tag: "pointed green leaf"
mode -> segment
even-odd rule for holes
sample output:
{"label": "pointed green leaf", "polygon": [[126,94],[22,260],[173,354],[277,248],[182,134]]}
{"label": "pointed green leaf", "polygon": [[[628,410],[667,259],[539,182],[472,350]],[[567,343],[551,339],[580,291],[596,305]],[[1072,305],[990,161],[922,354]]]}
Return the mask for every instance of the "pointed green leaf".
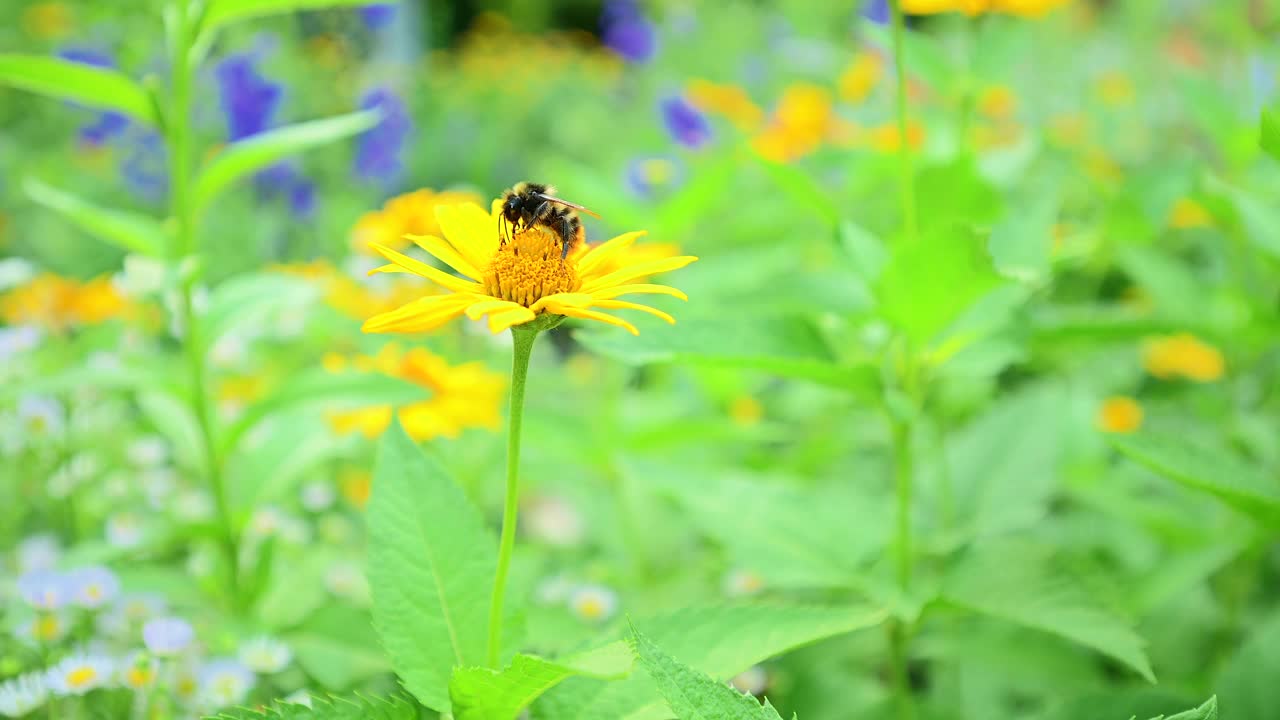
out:
{"label": "pointed green leaf", "polygon": [[154,105],[145,89],[127,76],[116,70],[96,67],[59,58],[39,55],[0,54],[0,83],[48,96],[67,100],[98,109],[118,111],[153,126],[159,124]]}
{"label": "pointed green leaf", "polygon": [[369,613],[344,604],[332,604],[320,608],[295,629],[283,635],[282,639],[292,648],[298,664],[319,686],[334,690],[345,690],[373,677],[389,673],[391,669],[386,654],[378,644]]}
{"label": "pointed green leaf", "polygon": [[485,528],[480,513],[436,461],[423,454],[395,420],[380,442],[368,512],[369,542],[368,573],[372,593],[374,625],[405,686],[426,706],[439,711],[449,710],[448,686],[453,667],[481,663],[485,652],[489,595],[496,566],[496,543]]}
{"label": "pointed green leaf", "polygon": [[1223,705],[1232,711],[1231,716],[1253,720],[1280,720],[1280,704],[1275,680],[1280,677],[1280,612],[1273,611],[1269,616],[1250,623],[1244,640],[1228,660],[1213,685],[1222,699]]}
{"label": "pointed green leaf", "polygon": [[1033,553],[1000,548],[977,549],[949,574],[943,586],[942,599],[952,605],[1008,622],[1057,635],[1105,654],[1127,665],[1152,683],[1155,679],[1143,647],[1145,643],[1129,626],[1100,607],[1071,580],[1040,567],[1040,560]]}
{"label": "pointed green leaf", "polygon": [[1280,160],[1280,107],[1262,111],[1260,126],[1260,147],[1275,159]]}
{"label": "pointed green leaf", "polygon": [[[871,627],[883,621],[886,613],[863,606],[823,606],[739,604],[713,607],[684,608],[670,613],[636,621],[656,643],[698,671],[719,679],[727,679],[768,658],[822,639]],[[653,681],[645,673],[633,673],[628,679],[610,682],[575,677],[549,692],[533,706],[535,718],[550,720],[573,718],[577,720],[660,720],[671,716]]]}
{"label": "pointed green leaf", "polygon": [[316,284],[305,278],[278,272],[260,272],[235,276],[218,285],[210,294],[208,308],[202,315],[203,342],[210,348],[226,334],[241,328],[256,329],[284,309],[305,307],[319,295],[320,291]]}
{"label": "pointed green leaf", "polygon": [[417,720],[419,713],[408,699],[399,695],[388,698],[370,698],[356,695],[351,697],[312,698],[312,707],[282,702],[261,710],[243,708],[226,712],[207,718],[207,720]]}
{"label": "pointed green leaf", "polygon": [[1156,473],[1195,490],[1209,494],[1237,510],[1252,517],[1268,527],[1280,527],[1280,480],[1269,476],[1259,469],[1223,452],[1217,452],[1187,444],[1186,440],[1150,434],[1141,434],[1123,437],[1113,436],[1110,441],[1120,452]]}
{"label": "pointed green leaf", "polygon": [[62,215],[81,229],[125,250],[159,258],[165,254],[166,235],[159,221],[146,215],[122,210],[101,207],[32,178],[28,178],[22,183],[28,195],[37,203]]}
{"label": "pointed green leaf", "polygon": [[480,667],[456,668],[450,683],[450,694],[453,704],[452,711],[456,720],[513,720],[523,709],[548,690],[569,677],[580,676],[604,679],[617,679],[629,673],[633,662],[632,652],[625,642],[619,641],[601,648],[554,661],[518,653],[510,664],[501,671]]}
{"label": "pointed green leaf", "polygon": [[366,110],[339,116],[311,121],[274,129],[228,145],[208,162],[196,179],[193,190],[193,202],[197,213],[203,210],[221,192],[232,183],[293,154],[363,132],[376,125],[381,116],[378,110]]}
{"label": "pointed green leaf", "polygon": [[[1218,720],[1218,712],[1217,697],[1213,696],[1207,701],[1199,707],[1164,718],[1163,720]],[[1258,720],[1262,716],[1254,715],[1246,715],[1242,713],[1240,717],[1249,717],[1254,720]],[[1161,720],[1161,718],[1156,718],[1153,720]]]}
{"label": "pointed green leaf", "polygon": [[767,703],[763,706],[754,698],[685,665],[663,652],[659,647],[633,627],[631,640],[637,657],[678,720],[782,720],[776,710]]}
{"label": "pointed green leaf", "polygon": [[315,10],[327,8],[363,6],[369,4],[368,0],[213,0],[204,18],[204,27],[214,28],[225,24],[244,20],[305,10]]}

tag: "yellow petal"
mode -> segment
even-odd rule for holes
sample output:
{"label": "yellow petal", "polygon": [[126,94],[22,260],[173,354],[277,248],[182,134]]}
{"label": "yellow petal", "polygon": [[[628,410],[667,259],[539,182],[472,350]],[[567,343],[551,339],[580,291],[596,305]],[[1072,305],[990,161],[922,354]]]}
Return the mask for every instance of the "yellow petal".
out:
{"label": "yellow petal", "polygon": [[630,284],[628,285],[619,285],[602,289],[591,293],[594,298],[601,299],[615,298],[627,294],[660,294],[672,296],[687,301],[687,295],[678,289],[663,285],[653,284]]}
{"label": "yellow petal", "polygon": [[473,320],[478,319],[483,316],[501,310],[509,310],[522,307],[517,303],[505,300],[492,298],[487,300],[483,300],[472,305],[467,308],[466,313],[469,318]]}
{"label": "yellow petal", "polygon": [[614,309],[629,309],[636,310],[648,313],[660,318],[671,324],[675,324],[675,319],[669,314],[652,307],[627,301],[617,300],[599,300],[594,304],[599,307]]}
{"label": "yellow petal", "polygon": [[405,273],[414,274],[405,268],[395,264],[387,264],[370,270],[367,274],[371,275],[379,273]]}
{"label": "yellow petal", "polygon": [[582,293],[558,293],[538,299],[530,308],[536,312],[545,310],[551,312],[562,314],[557,308],[562,307],[580,307],[585,308],[593,305],[594,299],[590,294]]}
{"label": "yellow petal", "polygon": [[611,257],[625,250],[635,243],[638,238],[646,235],[648,231],[636,231],[621,235],[591,249],[577,261],[576,265],[580,276],[588,275]]}
{"label": "yellow petal", "polygon": [[450,266],[458,272],[477,281],[481,281],[481,275],[474,265],[465,258],[443,239],[428,235],[406,235],[405,237],[413,241],[417,246]]}
{"label": "yellow petal", "polygon": [[474,303],[477,296],[473,294],[449,294],[423,298],[409,303],[394,310],[371,317],[362,326],[363,332],[421,332],[436,327],[461,314],[469,305]]}
{"label": "yellow petal", "polygon": [[631,323],[616,317],[603,313],[587,309],[571,307],[565,307],[561,314],[577,318],[595,320],[627,329],[630,333],[638,336],[639,332]]}
{"label": "yellow petal", "polygon": [[640,263],[622,268],[602,277],[593,279],[588,282],[584,282],[581,288],[581,292],[592,293],[611,286],[621,285],[635,279],[681,268],[697,260],[696,256],[679,256]]}
{"label": "yellow petal", "polygon": [[488,318],[488,324],[491,331],[497,333],[507,329],[514,325],[529,322],[535,318],[535,313],[527,308],[518,305],[514,308],[490,314]]}
{"label": "yellow petal", "polygon": [[456,292],[467,293],[479,292],[483,290],[482,286],[478,283],[467,281],[444,272],[431,266],[402,254],[385,246],[375,243],[369,243],[371,247],[393,263],[400,266],[413,273],[429,279],[446,288]]}
{"label": "yellow petal", "polygon": [[480,207],[471,203],[452,205],[442,205],[435,208],[436,219],[449,243],[475,268],[486,267],[496,249],[498,242],[496,222]]}

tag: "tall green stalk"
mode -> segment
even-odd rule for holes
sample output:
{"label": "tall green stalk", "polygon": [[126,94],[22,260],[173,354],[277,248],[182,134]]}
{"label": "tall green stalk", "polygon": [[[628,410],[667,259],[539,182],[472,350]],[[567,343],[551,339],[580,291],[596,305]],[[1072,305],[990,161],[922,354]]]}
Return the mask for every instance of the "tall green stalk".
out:
{"label": "tall green stalk", "polygon": [[540,329],[530,324],[513,326],[513,354],[507,444],[507,463],[504,508],[498,559],[489,613],[487,656],[487,664],[494,669],[499,669],[502,637],[502,617],[507,577],[514,547],[517,521],[519,488],[519,461],[524,400],[528,368],[533,346]]}
{"label": "tall green stalk", "polygon": [[892,0],[892,41],[896,83],[896,116],[899,138],[900,202],[907,239],[911,243],[918,237],[913,167],[910,144],[908,138],[908,124],[907,79],[904,54],[904,27],[905,23],[900,0]]}
{"label": "tall green stalk", "polygon": [[183,274],[178,280],[179,306],[184,332],[184,348],[187,358],[190,387],[189,398],[200,432],[207,477],[221,528],[222,544],[228,569],[228,590],[233,607],[238,601],[238,551],[236,534],[223,479],[207,393],[204,343],[193,301],[195,278],[192,273],[182,273],[182,265],[197,254],[194,209],[191,201],[192,147],[190,131],[191,111],[191,92],[194,70],[191,51],[196,39],[188,1],[179,0],[173,4],[175,16],[172,31],[172,84],[165,126],[170,160],[171,194],[171,211],[176,230],[170,249],[170,263]]}

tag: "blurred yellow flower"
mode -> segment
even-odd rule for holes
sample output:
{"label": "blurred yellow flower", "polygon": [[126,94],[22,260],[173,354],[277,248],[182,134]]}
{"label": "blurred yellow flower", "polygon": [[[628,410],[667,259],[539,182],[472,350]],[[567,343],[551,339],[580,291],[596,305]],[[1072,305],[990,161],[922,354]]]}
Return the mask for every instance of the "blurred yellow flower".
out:
{"label": "blurred yellow flower", "polygon": [[731,84],[719,84],[703,79],[693,79],[687,84],[686,95],[690,102],[703,111],[723,116],[740,129],[746,131],[751,131],[759,127],[763,118],[763,112],[742,87]]}
{"label": "blurred yellow flower", "polygon": [[1168,222],[1173,229],[1186,229],[1212,226],[1212,217],[1204,206],[1192,198],[1182,197],[1177,200],[1171,210]]}
{"label": "blurred yellow flower", "polygon": [[878,83],[883,71],[884,61],[880,54],[869,51],[861,51],[853,61],[842,73],[838,81],[839,94],[842,100],[852,103],[858,103],[865,100]]}
{"label": "blurred yellow flower", "polygon": [[471,202],[478,203],[481,199],[473,193],[462,191],[435,191],[424,188],[392,198],[386,202],[381,210],[366,213],[358,219],[352,231],[351,240],[353,249],[368,253],[373,243],[396,249],[403,249],[409,245],[409,235],[426,235],[439,234],[440,227],[436,219],[435,208],[440,206]]}
{"label": "blurred yellow flower", "polygon": [[368,501],[371,493],[372,478],[369,471],[362,469],[349,469],[341,475],[340,486],[342,494],[350,503],[358,508],[364,508]]}
{"label": "blurred yellow flower", "polygon": [[1038,17],[1069,2],[1071,0],[901,0],[901,7],[907,14],[932,14],[948,12],[962,12],[972,16],[988,13],[1002,13],[1028,17]]}
{"label": "blurred yellow flower", "polygon": [[495,333],[529,322],[544,313],[599,321],[639,333],[632,323],[592,308],[638,310],[674,323],[674,317],[652,307],[618,299],[627,294],[662,294],[687,299],[681,291],[664,285],[636,284],[635,280],[684,267],[698,258],[683,255],[658,260],[630,262],[609,272],[610,264],[620,262],[643,232],[631,232],[590,248],[581,243],[564,257],[561,237],[539,225],[522,229],[509,238],[499,237],[500,201],[494,201],[490,213],[473,204],[439,206],[435,211],[445,237],[415,236],[411,238],[418,246],[465,277],[446,272],[377,243],[372,247],[392,263],[370,272],[414,273],[451,292],[419,298],[393,311],[375,315],[363,323],[365,332],[428,332],[465,313],[472,320],[487,316],[488,326]]}
{"label": "blurred yellow flower", "polygon": [[1088,117],[1080,113],[1065,113],[1051,117],[1048,126],[1048,137],[1062,147],[1080,147],[1088,137]]}
{"label": "blurred yellow flower", "polygon": [[99,277],[84,283],[50,273],[41,273],[22,285],[14,288],[0,296],[0,316],[9,324],[33,324],[57,331],[73,326],[97,324],[113,319],[128,316],[134,309],[133,303],[118,292],[107,277]]}
{"label": "blurred yellow flower", "polygon": [[1110,71],[1097,78],[1095,89],[1098,96],[1105,105],[1112,107],[1118,107],[1132,105],[1136,94],[1133,82],[1127,75],[1120,71]]}
{"label": "blurred yellow flower", "polygon": [[29,6],[24,10],[22,18],[23,26],[28,33],[33,36],[46,39],[55,39],[67,35],[71,30],[74,23],[74,15],[71,8],[62,2],[49,1],[36,3]]}
{"label": "blurred yellow flower", "polygon": [[729,410],[730,418],[737,424],[744,427],[754,426],[760,422],[764,415],[763,405],[755,398],[749,395],[743,395],[736,398],[730,403]]}
{"label": "blurred yellow flower", "polygon": [[330,70],[338,69],[350,63],[351,56],[345,40],[340,36],[330,33],[320,33],[308,39],[305,46],[308,55],[318,66]]}
{"label": "blurred yellow flower", "polygon": [[1222,353],[1216,348],[1187,333],[1180,333],[1176,335],[1156,338],[1145,342],[1143,349],[1143,364],[1148,373],[1157,378],[1164,379],[1179,377],[1201,382],[1218,380],[1224,374],[1225,362]]}
{"label": "blurred yellow flower", "polygon": [[[901,137],[896,123],[888,123],[871,129],[867,140],[869,147],[876,151],[888,153],[898,151],[901,145]],[[907,138],[911,147],[918,149],[923,145],[925,137],[924,127],[915,121],[911,121],[907,128]]]}
{"label": "blurred yellow flower", "polygon": [[1017,97],[1010,87],[1003,85],[996,85],[985,88],[977,97],[977,110],[988,119],[1000,121],[1011,119],[1017,109]]}
{"label": "blurred yellow flower", "polygon": [[[498,429],[500,422],[499,408],[506,382],[502,375],[489,371],[482,363],[474,362],[451,366],[442,358],[423,348],[413,348],[404,352],[394,343],[388,343],[374,357],[360,356],[350,359],[350,366],[358,371],[377,372],[403,379],[430,390],[432,395],[427,399],[400,407],[397,414],[407,433],[417,441],[444,436],[452,439],[468,428]],[[329,419],[336,432],[345,433],[358,431],[371,438],[380,435],[390,422],[392,410],[390,404],[331,414]],[[324,367],[331,372],[344,372],[349,364],[333,356],[325,356]]]}
{"label": "blurred yellow flower", "polygon": [[752,140],[752,146],[762,157],[779,162],[788,162],[804,156],[815,150],[822,142],[830,137],[836,125],[831,93],[826,88],[806,83],[795,83],[784,90],[768,126]]}
{"label": "blurred yellow flower", "polygon": [[1144,415],[1141,405],[1133,398],[1126,396],[1114,396],[1106,399],[1100,406],[1096,420],[1097,427],[1104,432],[1115,433],[1132,433],[1139,429],[1142,424]]}

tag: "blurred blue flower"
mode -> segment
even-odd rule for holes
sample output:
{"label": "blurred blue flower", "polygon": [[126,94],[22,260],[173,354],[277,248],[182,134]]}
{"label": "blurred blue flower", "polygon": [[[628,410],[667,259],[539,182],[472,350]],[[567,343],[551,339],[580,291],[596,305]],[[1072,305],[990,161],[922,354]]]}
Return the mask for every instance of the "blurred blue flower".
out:
{"label": "blurred blue flower", "polygon": [[189,646],[194,638],[194,631],[191,625],[185,620],[175,617],[161,617],[150,620],[143,626],[142,633],[145,646],[152,653],[162,656],[171,656],[179,654]]}
{"label": "blurred blue flower", "polygon": [[868,20],[874,23],[882,25],[887,25],[891,18],[890,7],[887,0],[868,0],[864,5],[863,16]]}
{"label": "blurred blue flower", "polygon": [[626,179],[628,188],[635,194],[641,197],[648,198],[679,183],[683,176],[683,169],[676,158],[665,156],[649,156],[634,158],[627,166]]}
{"label": "blurred blue flower", "polygon": [[68,579],[74,590],[76,602],[82,607],[92,609],[99,608],[111,601],[119,594],[120,582],[117,576],[104,566],[90,566],[77,569],[71,572]]}
{"label": "blurred blue flower", "polygon": [[672,96],[661,101],[660,109],[665,126],[675,141],[687,147],[696,148],[703,146],[711,140],[712,136],[710,125],[705,115],[682,97]]}
{"label": "blurred blue flower", "polygon": [[626,61],[634,63],[643,63],[654,55],[657,45],[656,27],[645,17],[636,0],[609,0],[604,6],[601,22],[603,43]]}
{"label": "blurred blue flower", "polygon": [[378,3],[364,6],[359,9],[360,16],[366,27],[371,30],[378,30],[388,26],[394,21],[397,13],[397,5],[393,3]]}
{"label": "blurred blue flower", "polygon": [[[129,120],[124,114],[112,111],[97,112],[97,120],[79,129],[79,137],[82,142],[95,146],[100,146],[121,135],[129,127]],[[115,67],[114,61],[110,55],[101,51],[85,48],[66,48],[59,52],[57,56],[69,61],[100,68],[110,69]]]}
{"label": "blurred blue flower", "polygon": [[403,164],[400,156],[414,126],[402,101],[394,92],[386,88],[377,88],[365,94],[360,103],[361,109],[381,109],[383,116],[379,123],[359,138],[355,162],[355,174],[362,179],[380,181],[388,185],[398,179],[403,170]]}
{"label": "blurred blue flower", "polygon": [[23,574],[17,581],[18,594],[34,609],[46,611],[56,610],[66,605],[73,596],[75,589],[65,574],[49,570],[40,570]]}
{"label": "blurred blue flower", "polygon": [[226,116],[229,140],[235,141],[260,133],[270,127],[283,96],[283,85],[268,80],[257,71],[256,64],[257,58],[251,54],[235,54],[220,61],[214,70],[219,87],[221,105]]}
{"label": "blurred blue flower", "polygon": [[159,134],[154,132],[147,132],[142,134],[130,145],[128,153],[121,165],[120,172],[129,187],[143,198],[153,202],[158,202],[164,198],[168,190],[167,150]]}

